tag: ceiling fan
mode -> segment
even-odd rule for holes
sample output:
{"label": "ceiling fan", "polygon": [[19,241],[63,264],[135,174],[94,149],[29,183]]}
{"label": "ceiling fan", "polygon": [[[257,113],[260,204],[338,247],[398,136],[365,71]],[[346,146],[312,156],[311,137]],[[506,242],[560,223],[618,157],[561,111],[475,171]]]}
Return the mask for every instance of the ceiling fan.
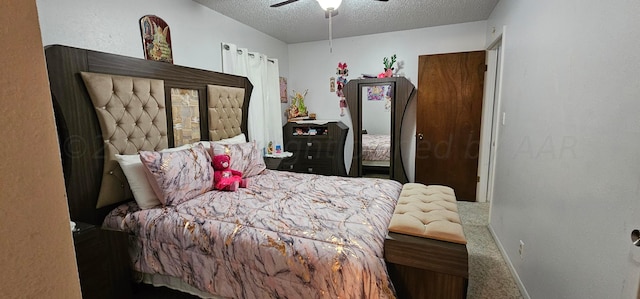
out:
{"label": "ceiling fan", "polygon": [[[318,2],[322,8],[322,9],[326,11],[333,10],[331,11],[336,11],[339,5],[341,4],[342,0],[318,0]],[[270,7],[278,7],[282,6],[299,1],[300,0],[287,0],[280,2],[270,5]],[[388,0],[387,0],[375,0],[373,1],[388,2]]]}
{"label": "ceiling fan", "polygon": [[[317,0],[318,3],[325,12],[325,18],[329,18],[329,40],[331,45],[330,52],[332,52],[332,32],[331,17],[336,16],[338,13],[337,8],[341,5],[342,0]],[[278,7],[293,3],[300,0],[286,0],[270,5],[270,7]],[[375,0],[373,1],[388,2],[388,0]]]}

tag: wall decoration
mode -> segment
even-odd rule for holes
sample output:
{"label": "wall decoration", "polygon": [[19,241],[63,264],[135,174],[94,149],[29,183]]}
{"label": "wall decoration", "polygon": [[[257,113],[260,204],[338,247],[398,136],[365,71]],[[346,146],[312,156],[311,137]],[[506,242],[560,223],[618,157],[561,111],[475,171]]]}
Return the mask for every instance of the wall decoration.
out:
{"label": "wall decoration", "polygon": [[171,103],[174,138],[174,146],[179,146],[196,142],[201,140],[200,131],[199,100],[198,91],[191,89],[171,88]]}
{"label": "wall decoration", "polygon": [[330,77],[330,92],[335,92],[335,77]]}
{"label": "wall decoration", "polygon": [[336,74],[338,75],[337,82],[336,81],[337,88],[336,93],[340,99],[339,102],[339,106],[341,110],[340,116],[344,118],[345,112],[346,107],[347,109],[347,104],[346,99],[344,95],[343,90],[344,85],[346,85],[347,81],[346,77],[348,76],[347,62],[344,63],[340,62],[339,61]]}
{"label": "wall decoration", "polygon": [[157,16],[151,15],[145,15],[140,20],[141,32],[145,59],[173,63],[170,30],[166,22]]}
{"label": "wall decoration", "polygon": [[379,74],[377,78],[382,78],[393,77],[394,66],[393,68],[393,66],[396,61],[396,54],[393,54],[390,60],[386,57],[383,58],[384,70],[384,72]]}
{"label": "wall decoration", "polygon": [[386,89],[388,89],[388,85],[384,85],[380,86],[367,86],[367,100],[370,101],[380,101],[384,99],[385,97]]}
{"label": "wall decoration", "polygon": [[288,102],[287,89],[287,79],[283,77],[279,77],[280,93],[280,99],[281,103],[286,103]]}
{"label": "wall decoration", "polygon": [[382,85],[378,86],[366,86],[367,96],[367,101],[380,101],[385,100],[385,109],[390,111],[391,100],[391,96],[392,90],[391,92],[392,85]]}
{"label": "wall decoration", "polygon": [[306,89],[304,93],[297,92],[293,89],[293,93],[291,96],[291,104],[287,109],[288,121],[307,119],[308,113],[304,100],[308,92]]}

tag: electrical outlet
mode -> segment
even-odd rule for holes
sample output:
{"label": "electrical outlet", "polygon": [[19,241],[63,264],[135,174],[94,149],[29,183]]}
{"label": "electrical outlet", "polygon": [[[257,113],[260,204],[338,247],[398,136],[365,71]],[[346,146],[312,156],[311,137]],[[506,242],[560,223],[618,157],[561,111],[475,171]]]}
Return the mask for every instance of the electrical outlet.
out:
{"label": "electrical outlet", "polygon": [[521,259],[523,259],[524,249],[524,243],[521,239],[519,242],[519,255]]}

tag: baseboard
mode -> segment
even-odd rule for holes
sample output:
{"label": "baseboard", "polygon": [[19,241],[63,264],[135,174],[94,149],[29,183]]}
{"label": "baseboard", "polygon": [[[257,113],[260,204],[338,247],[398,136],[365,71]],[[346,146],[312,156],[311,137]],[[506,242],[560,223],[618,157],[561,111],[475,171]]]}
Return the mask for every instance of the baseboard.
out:
{"label": "baseboard", "polygon": [[524,285],[514,267],[510,259],[500,241],[497,237],[490,223],[488,226],[487,226],[501,254],[514,278],[517,285],[524,299],[531,299]]}

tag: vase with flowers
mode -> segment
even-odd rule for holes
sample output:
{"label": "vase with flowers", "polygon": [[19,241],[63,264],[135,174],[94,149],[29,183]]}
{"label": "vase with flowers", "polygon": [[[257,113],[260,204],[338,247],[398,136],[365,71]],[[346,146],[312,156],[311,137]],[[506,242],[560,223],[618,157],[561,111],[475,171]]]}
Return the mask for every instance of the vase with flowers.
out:
{"label": "vase with flowers", "polygon": [[377,78],[384,78],[393,77],[393,73],[394,69],[393,65],[395,64],[396,60],[396,54],[393,54],[390,59],[386,57],[383,58],[384,70],[384,72],[379,74]]}

